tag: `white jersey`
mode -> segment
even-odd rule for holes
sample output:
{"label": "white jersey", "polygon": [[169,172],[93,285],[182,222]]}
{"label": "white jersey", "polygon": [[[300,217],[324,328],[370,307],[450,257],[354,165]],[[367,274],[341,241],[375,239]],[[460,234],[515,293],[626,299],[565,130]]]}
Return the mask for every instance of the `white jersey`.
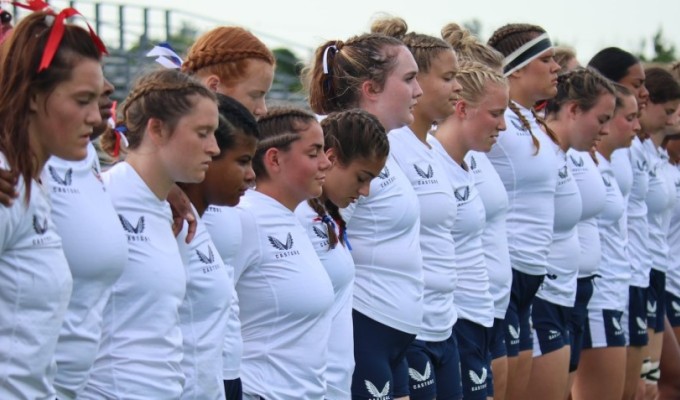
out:
{"label": "white jersey", "polygon": [[631,265],[627,255],[626,245],[625,214],[626,205],[625,197],[628,193],[623,193],[611,167],[611,163],[597,152],[598,166],[606,192],[605,208],[597,217],[597,223],[600,238],[602,255],[598,270],[599,277],[594,281],[592,297],[588,305],[589,310],[600,310],[604,309],[624,311],[628,300],[628,287],[631,274]]}
{"label": "white jersey", "polygon": [[[517,105],[521,113],[531,123],[531,132],[524,128],[518,116],[508,108],[505,113],[506,130],[499,135],[497,143],[493,145],[487,156],[499,175],[506,189],[509,202],[507,217],[507,235],[510,258],[512,267],[521,272],[532,275],[542,275],[546,273],[547,260],[553,229],[555,192],[558,176],[554,173],[558,168],[558,162],[554,144],[550,138],[539,126],[530,110]],[[532,135],[540,144],[538,151],[532,140]]]}
{"label": "white jersey", "polygon": [[[416,338],[430,342],[441,342],[446,340],[452,335],[452,328],[458,317],[454,306],[454,294],[457,278],[454,240],[451,234],[456,215],[456,203],[453,192],[440,158],[434,149],[420,141],[408,126],[391,131],[389,137],[391,153],[416,193],[420,219],[420,247],[422,254],[422,266],[424,281],[423,314],[422,323]],[[429,137],[428,142],[436,141],[433,137]]]}
{"label": "white jersey", "polygon": [[[72,279],[62,247],[62,242],[52,221],[49,198],[46,190],[35,181],[31,180],[31,194],[27,205],[24,181],[20,176],[16,188],[19,194],[11,207],[0,206],[0,286],[0,399],[53,399],[55,395],[53,384],[56,370],[54,359],[55,349],[67,308],[72,288]],[[5,156],[0,152],[0,169],[10,169]]]}
{"label": "white jersey", "polygon": [[490,292],[489,278],[482,245],[482,235],[484,230],[486,217],[483,202],[475,184],[474,173],[470,170],[466,170],[449,156],[441,144],[433,138],[428,142],[433,145],[446,169],[446,174],[449,178],[457,204],[458,210],[452,232],[456,247],[456,256],[455,263],[458,273],[458,281],[455,290],[454,302],[460,318],[487,327],[493,326],[495,313],[494,300]]}
{"label": "white jersey", "polygon": [[647,209],[647,217],[649,233],[649,239],[647,246],[652,259],[652,268],[661,272],[666,272],[669,261],[668,257],[669,249],[667,239],[667,230],[675,200],[675,193],[674,184],[670,179],[666,166],[668,162],[668,156],[665,150],[656,148],[652,140],[644,140],[643,146],[649,161],[649,187],[646,199]]}
{"label": "white jersey", "polygon": [[[221,256],[226,267],[230,272],[234,285],[234,260],[240,248],[243,234],[237,210],[233,207],[215,206],[209,206],[203,215],[202,219],[209,232],[218,252]],[[226,333],[222,353],[222,372],[224,380],[234,380],[240,377],[240,368],[243,346],[239,313],[238,297],[236,291],[232,289],[232,297],[228,313]]]}
{"label": "white jersey", "polygon": [[[334,292],[334,300],[331,312],[331,324],[328,345],[327,367],[325,372],[326,390],[324,398],[330,400],[351,398],[351,381],[354,368],[354,352],[352,310],[352,298],[355,268],[350,251],[346,243],[338,242],[333,249],[329,249],[329,236],[328,227],[307,202],[303,202],[296,208],[295,213],[306,232],[312,244],[332,283]],[[337,238],[341,238],[340,224],[333,222],[333,228]]]}
{"label": "white jersey", "polygon": [[310,241],[294,213],[273,198],[250,189],[242,198],[238,208],[243,232],[248,232],[243,237],[242,245],[235,262],[236,289],[240,300],[240,314],[244,347],[241,371],[244,395],[258,396],[268,399],[322,399],[325,392],[324,374],[326,366],[331,317],[330,313],[333,303],[333,286]]}
{"label": "white jersey", "polygon": [[60,236],[73,279],[73,290],[56,349],[57,372],[54,384],[59,400],[74,399],[85,385],[100,346],[103,312],[112,286],[120,276],[127,260],[127,241],[114,207],[101,179],[99,163],[94,145],[89,144],[86,159],[74,162],[51,157],[43,170],[42,181],[48,190],[52,206],[52,218]]}
{"label": "white jersey", "polygon": [[[187,283],[185,297],[179,309],[180,324],[183,340],[183,355],[181,366],[186,379],[181,399],[223,400],[225,395],[222,371],[222,347],[216,344],[222,343],[227,332],[227,322],[229,306],[234,292],[233,269],[226,267],[202,220],[198,218],[195,237],[189,244],[185,243],[189,225],[185,224],[177,239],[178,246],[185,267]],[[197,209],[193,208],[194,214],[198,215]]]}
{"label": "white jersey", "polygon": [[178,399],[182,392],[184,377],[180,364],[182,357],[182,340],[178,312],[185,295],[186,274],[172,229],[172,215],[169,204],[155,195],[132,167],[123,161],[105,172],[103,177],[122,226],[126,233],[129,249],[127,263],[121,276],[114,285],[104,311],[102,342],[87,385],[80,397],[84,399],[118,398],[123,399]]}
{"label": "white jersey", "polygon": [[567,164],[578,186],[582,202],[581,220],[577,225],[577,229],[580,248],[578,271],[578,277],[583,278],[592,276],[596,274],[601,260],[601,247],[599,231],[597,224],[597,216],[604,209],[606,193],[605,186],[601,175],[590,153],[586,151],[582,152],[571,149],[567,153]]}
{"label": "white jersey", "polygon": [[573,307],[575,301],[580,250],[579,238],[576,226],[581,219],[582,211],[582,202],[578,185],[572,175],[567,163],[567,155],[558,147],[558,156],[560,160],[560,167],[555,174],[558,178],[554,202],[556,211],[554,215],[554,230],[548,258],[548,264],[546,277],[536,296],[548,302],[566,307]]}
{"label": "white jersey", "polygon": [[[668,238],[668,243],[670,248],[669,255],[669,261],[666,279],[666,290],[675,296],[680,297],[680,165],[670,165],[669,163],[668,168],[669,176],[675,187],[676,200],[674,206],[671,220],[669,221]],[[680,303],[677,308],[672,304],[674,313],[680,312]]]}
{"label": "white jersey", "polygon": [[407,177],[401,169],[394,156],[391,152],[385,166],[377,178],[371,181],[369,196],[360,198],[348,207],[340,211],[347,224],[347,230],[356,268],[353,305],[355,310],[380,323],[409,334],[419,334],[423,317],[423,299],[424,283],[420,242],[420,215],[418,198]]}
{"label": "white jersey", "polygon": [[504,186],[499,176],[488,159],[485,153],[469,151],[464,159],[474,176],[474,182],[480,197],[482,199],[485,212],[485,223],[482,235],[482,245],[489,278],[490,292],[494,300],[495,318],[504,319],[509,304],[512,279],[512,272],[508,248],[506,224],[506,216],[508,208],[508,197]]}
{"label": "white jersey", "polygon": [[633,172],[633,180],[627,204],[627,247],[632,267],[632,273],[630,285],[645,288],[649,286],[649,272],[651,268],[651,256],[648,250],[649,236],[647,217],[647,205],[645,200],[647,196],[649,179],[649,162],[639,139],[635,137],[630,148],[617,150],[612,153],[612,167],[617,178],[627,173],[626,169],[630,168]]}

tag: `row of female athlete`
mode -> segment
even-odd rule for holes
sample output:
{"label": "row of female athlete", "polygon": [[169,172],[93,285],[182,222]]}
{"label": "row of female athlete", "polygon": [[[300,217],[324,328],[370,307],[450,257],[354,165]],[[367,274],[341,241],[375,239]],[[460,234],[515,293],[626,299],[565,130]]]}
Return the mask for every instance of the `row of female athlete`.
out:
{"label": "row of female athlete", "polygon": [[104,45],[94,32],[65,21],[78,12],[71,8],[58,12],[37,1],[27,2],[36,11],[21,20],[0,46],[0,218],[0,398],[5,399],[477,399],[590,399],[679,398],[680,350],[673,330],[680,330],[680,185],[678,125],[680,94],[677,71],[643,67],[634,56],[617,48],[603,49],[582,69],[568,53],[561,68],[547,33],[539,26],[513,23],[497,29],[485,45],[454,23],[443,28],[441,37],[410,32],[401,18],[376,20],[370,33],[321,44],[303,75],[312,112],[290,107],[267,108],[264,100],[272,84],[275,62],[272,52],[246,29],[220,26],[204,34],[192,45],[180,69],[159,69],[140,76],[109,126],[112,87],[101,72]]}

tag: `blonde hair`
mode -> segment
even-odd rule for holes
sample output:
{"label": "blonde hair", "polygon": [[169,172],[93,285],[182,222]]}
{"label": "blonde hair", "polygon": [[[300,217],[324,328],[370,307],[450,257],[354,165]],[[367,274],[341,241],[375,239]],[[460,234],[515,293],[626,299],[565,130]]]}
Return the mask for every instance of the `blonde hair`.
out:
{"label": "blonde hair", "polygon": [[442,38],[454,48],[460,60],[464,60],[477,61],[493,69],[502,69],[504,56],[496,50],[484,44],[468,30],[455,23],[449,23],[442,28],[441,33]]}
{"label": "blonde hair", "polygon": [[488,66],[476,61],[464,61],[460,63],[458,75],[455,77],[461,85],[462,89],[459,95],[461,99],[465,100],[469,104],[475,105],[481,102],[486,92],[487,85],[491,83],[506,87],[509,83],[502,73]]}

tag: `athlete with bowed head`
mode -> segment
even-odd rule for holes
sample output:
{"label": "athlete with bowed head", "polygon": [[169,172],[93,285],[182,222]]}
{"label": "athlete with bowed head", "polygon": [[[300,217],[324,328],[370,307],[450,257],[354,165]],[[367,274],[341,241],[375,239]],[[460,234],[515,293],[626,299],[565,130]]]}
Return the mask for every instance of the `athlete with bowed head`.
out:
{"label": "athlete with bowed head", "polygon": [[[420,223],[417,197],[409,181],[391,153],[378,179],[372,181],[369,196],[361,197],[340,213],[347,222],[347,231],[356,268],[353,307],[355,369],[352,380],[352,397],[356,399],[405,397],[409,394],[408,365],[405,358],[406,350],[420,330],[423,312],[423,274],[419,235]],[[360,108],[376,116],[387,132],[413,123],[413,107],[423,93],[416,79],[419,67],[408,49],[399,39],[376,33],[352,37],[346,41],[332,40],[317,48],[313,62],[306,72],[311,109],[319,115],[356,108]]]}
{"label": "athlete with bowed head", "polygon": [[640,123],[643,133],[649,137],[643,140],[642,147],[648,161],[649,173],[649,186],[645,200],[647,207],[648,239],[645,243],[651,257],[651,269],[649,273],[649,286],[647,290],[647,315],[649,343],[647,356],[651,359],[651,369],[646,378],[646,396],[651,397],[656,395],[658,379],[660,375],[659,366],[665,327],[666,309],[665,291],[669,248],[667,237],[668,226],[675,200],[675,189],[673,179],[668,172],[668,154],[662,147],[665,136],[679,121],[678,108],[680,104],[680,85],[667,70],[657,67],[645,69],[646,80],[645,85],[649,92],[649,100],[640,115]]}
{"label": "athlete with bowed head", "polygon": [[[104,47],[94,34],[74,25],[55,21],[56,12],[49,10],[32,13],[22,19],[0,49],[0,81],[4,89],[0,96],[0,113],[3,123],[0,129],[0,169],[9,170],[17,177],[16,198],[9,208],[0,207],[0,286],[0,381],[0,398],[53,398],[55,394],[54,382],[56,371],[53,362],[58,339],[72,292],[71,274],[53,218],[47,188],[42,185],[41,174],[49,158],[55,156],[67,161],[82,161],[88,156],[89,136],[101,120],[97,103],[104,83],[100,60]],[[50,38],[57,41],[51,46],[46,45]]]}
{"label": "athlete with bowed head", "polygon": [[[229,333],[227,321],[234,290],[234,270],[231,264],[225,265],[221,256],[203,221],[199,218],[195,238],[187,245],[188,228],[185,224],[177,240],[186,271],[187,279],[186,294],[179,311],[184,353],[181,364],[185,377],[182,399],[204,398],[209,399],[225,399],[225,388],[223,373],[223,348],[214,344],[223,342]],[[196,215],[201,216],[210,208],[216,208],[215,214],[220,214],[221,206],[234,207],[245,192],[254,182],[255,176],[252,166],[259,130],[252,114],[241,104],[232,98],[217,94],[220,120],[215,135],[220,152],[219,156],[214,157],[204,181],[199,183],[180,183],[179,185],[191,201]]]}
{"label": "athlete with bowed head", "polygon": [[311,241],[332,282],[334,290],[334,300],[331,312],[331,323],[326,370],[324,374],[327,389],[324,398],[331,400],[345,399],[351,397],[351,381],[354,368],[353,341],[352,304],[354,277],[354,262],[351,255],[351,244],[347,238],[346,225],[339,212],[340,208],[346,207],[361,196],[368,196],[371,182],[383,168],[389,152],[389,143],[383,127],[375,117],[364,111],[355,109],[330,114],[320,122],[324,133],[324,150],[332,165],[327,171],[321,197],[303,202],[296,208],[295,212]]}
{"label": "athlete with bowed head", "polygon": [[420,244],[425,285],[424,298],[424,314],[420,332],[406,353],[409,370],[411,399],[452,398],[461,398],[463,394],[461,385],[458,346],[452,329],[458,318],[457,305],[454,296],[457,285],[456,248],[451,232],[456,218],[456,201],[447,172],[433,145],[428,142],[428,133],[433,125],[441,122],[452,114],[461,86],[456,80],[458,65],[455,54],[450,45],[439,38],[409,31],[406,22],[400,18],[387,18],[374,21],[372,27],[373,32],[383,33],[401,40],[410,50],[418,66],[417,80],[424,92],[413,109],[414,120],[409,125],[392,131],[389,136],[391,152],[412,186],[418,198],[420,218]]}
{"label": "athlete with bowed head", "polygon": [[[622,325],[626,334],[627,353],[626,358],[626,375],[623,400],[634,399],[641,376],[649,372],[649,363],[643,364],[644,355],[643,351],[648,342],[646,315],[646,288],[650,284],[645,270],[650,258],[646,245],[646,238],[648,234],[646,196],[648,188],[648,163],[643,152],[641,139],[636,135],[630,147],[616,150],[611,155],[611,166],[620,188],[630,187],[630,192],[626,202],[625,219],[627,252],[632,271],[629,281],[628,300],[622,319]],[[635,95],[639,112],[645,108],[650,94],[645,86],[645,73],[641,63],[635,56],[619,48],[609,47],[600,51],[588,62],[588,66],[594,68],[609,79],[629,89]]]}
{"label": "athlete with bowed head", "polygon": [[[505,264],[506,271],[490,272],[482,243],[487,221],[486,202],[494,207],[488,211],[497,212],[498,208],[488,199],[484,200],[483,195],[489,195],[489,185],[484,188],[484,194],[479,190],[476,181],[480,176],[478,170],[480,166],[494,169],[489,165],[481,164],[485,161],[483,155],[491,149],[500,131],[505,130],[504,114],[509,98],[507,81],[501,73],[475,61],[463,61],[460,65],[458,79],[462,87],[455,113],[439,124],[435,133],[437,141],[429,140],[445,163],[447,174],[454,189],[458,211],[452,232],[456,245],[456,263],[458,270],[458,282],[454,300],[459,311],[459,319],[454,328],[460,351],[463,390],[465,399],[485,399],[494,396],[494,387],[491,383],[491,370],[490,359],[494,325],[497,313],[490,275],[496,276],[506,274],[508,279],[511,273],[509,263]],[[503,247],[505,235],[495,236],[499,243],[494,250],[503,252],[508,258],[507,245]],[[496,201],[502,205],[505,192],[499,178],[495,194],[501,198]],[[504,224],[495,222],[492,218],[488,223],[503,231]],[[502,268],[502,262],[492,264],[495,268]],[[493,282],[493,288],[499,287],[498,282]],[[510,281],[505,291],[508,297]],[[502,253],[498,256],[502,261]]]}
{"label": "athlete with bowed head", "polygon": [[179,308],[184,298],[186,286],[186,274],[171,226],[172,216],[166,197],[176,182],[196,183],[203,180],[212,158],[220,153],[213,133],[218,125],[218,112],[214,94],[199,82],[175,70],[161,70],[142,76],[135,84],[124,105],[118,127],[125,130],[129,145],[127,158],[104,173],[103,178],[128,240],[129,254],[122,275],[114,285],[104,311],[102,343],[87,384],[79,398],[180,398],[184,376],[180,364],[183,355]]}
{"label": "athlete with bowed head", "polygon": [[[275,57],[265,44],[250,32],[240,27],[222,26],[213,29],[201,35],[191,47],[181,68],[185,72],[198,78],[213,91],[233,98],[245,106],[256,120],[267,112],[265,97],[271,88],[274,76],[275,64]],[[225,265],[233,266],[233,260],[240,246],[242,232],[236,212],[233,208],[222,206],[207,207],[202,218]],[[242,396],[242,384],[240,380],[240,362],[242,351],[242,343],[239,316],[238,300],[235,290],[229,312],[228,330],[223,351],[223,375],[227,400],[240,400]]]}
{"label": "athlete with bowed head", "polygon": [[557,181],[558,160],[553,139],[542,130],[531,107],[539,101],[549,99],[556,95],[558,64],[554,61],[552,44],[545,30],[538,26],[526,24],[510,24],[497,29],[487,43],[504,55],[503,72],[509,81],[510,99],[505,115],[506,131],[488,153],[488,157],[504,183],[509,199],[507,218],[507,237],[513,276],[510,301],[505,320],[508,355],[508,400],[525,399],[528,382],[531,372],[533,343],[529,320],[531,303],[545,276],[554,218],[554,200]]}
{"label": "athlete with bowed head", "polygon": [[[620,322],[628,303],[628,287],[631,274],[630,262],[627,257],[625,216],[626,201],[631,189],[632,180],[618,182],[611,165],[613,151],[631,146],[636,131],[640,129],[637,102],[634,93],[622,85],[614,84],[616,91],[616,108],[610,124],[609,134],[601,137],[596,144],[597,167],[600,173],[600,179],[604,186],[605,200],[603,210],[595,217],[599,236],[600,250],[596,271],[598,276],[591,286],[592,296],[587,305],[587,314],[584,322],[582,338],[583,348],[574,379],[574,383],[571,391],[573,399],[621,399],[624,389],[626,366],[626,354],[625,325]],[[588,161],[589,157],[583,156],[584,163]]]}
{"label": "athlete with bowed head", "polygon": [[[548,257],[547,276],[532,302],[532,328],[534,335],[534,358],[528,393],[535,398],[565,398],[568,393],[568,376],[571,344],[568,322],[577,297],[577,279],[579,272],[579,255],[581,251],[578,232],[576,226],[585,215],[583,202],[578,185],[568,165],[568,158],[579,157],[576,164],[581,164],[582,156],[575,153],[567,157],[567,151],[588,152],[601,137],[608,134],[609,124],[615,108],[614,90],[609,81],[594,70],[580,68],[559,76],[557,85],[558,93],[554,98],[549,99],[545,108],[546,116],[546,129],[558,139],[558,156],[561,168],[556,172],[558,179],[555,197],[555,214],[553,234]],[[602,204],[589,206],[602,209]],[[591,297],[588,290],[586,297]]]}
{"label": "athlete with bowed head", "polygon": [[309,238],[294,212],[301,202],[321,196],[326,171],[332,166],[325,153],[323,132],[314,115],[296,108],[275,108],[259,119],[260,139],[253,161],[256,178],[255,190],[248,190],[237,207],[244,235],[241,246],[234,262],[236,287],[240,303],[240,318],[242,326],[243,352],[241,371],[244,398],[322,398],[325,393],[324,375],[331,323],[330,311],[333,304],[333,286]]}
{"label": "athlete with bowed head", "polygon": [[[482,236],[482,245],[489,278],[489,290],[494,300],[494,324],[490,333],[491,337],[489,347],[493,380],[493,395],[495,400],[504,400],[507,386],[507,353],[504,321],[510,298],[512,275],[509,256],[506,228],[506,215],[508,207],[508,197],[500,177],[489,161],[486,154],[487,150],[481,151],[469,150],[465,156],[465,162],[474,174],[474,183],[484,204],[485,220]],[[502,75],[503,56],[497,51],[482,43],[465,29],[454,23],[449,23],[441,29],[442,37],[453,46],[459,59],[465,61],[477,62]],[[477,78],[475,74],[461,75],[460,80],[464,87],[461,97],[472,104],[487,104],[489,110],[494,110],[491,98],[500,99],[502,91],[491,89],[501,84],[483,73]],[[444,126],[455,118],[450,118],[439,126],[444,133]],[[488,128],[492,129],[492,121],[488,119]]]}

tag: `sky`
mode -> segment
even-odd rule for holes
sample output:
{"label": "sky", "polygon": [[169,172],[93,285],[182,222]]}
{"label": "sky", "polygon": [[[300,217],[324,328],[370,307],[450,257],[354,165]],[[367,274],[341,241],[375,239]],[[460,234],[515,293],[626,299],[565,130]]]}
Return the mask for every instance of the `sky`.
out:
{"label": "sky", "polygon": [[[646,53],[651,55],[651,39],[660,27],[667,42],[675,44],[680,57],[680,0],[574,0],[548,1],[526,0],[503,1],[497,0],[421,0],[417,1],[389,0],[243,0],[237,2],[225,0],[117,0],[122,3],[170,8],[182,13],[173,14],[174,22],[183,18],[204,31],[218,25],[238,25],[249,29],[271,47],[287,46],[303,58],[309,57],[313,48],[330,39],[343,39],[369,30],[371,20],[384,13],[404,18],[412,31],[438,36],[441,27],[450,22],[463,22],[478,18],[482,27],[482,39],[486,40],[495,29],[508,22],[526,22],[540,25],[547,30],[553,39],[576,49],[578,58],[584,63],[601,48],[614,45],[635,53],[643,49],[641,41],[647,39]],[[151,12],[150,19],[152,24],[161,25],[164,19],[162,14]],[[59,0],[50,2],[59,7]],[[136,19],[132,15],[128,20]]]}

